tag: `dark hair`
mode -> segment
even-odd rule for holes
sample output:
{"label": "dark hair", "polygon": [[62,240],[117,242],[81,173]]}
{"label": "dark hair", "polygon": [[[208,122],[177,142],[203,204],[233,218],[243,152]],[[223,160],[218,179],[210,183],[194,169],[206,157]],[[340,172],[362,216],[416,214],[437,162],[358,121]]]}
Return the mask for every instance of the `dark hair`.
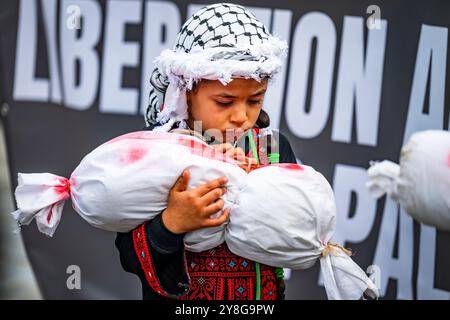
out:
{"label": "dark hair", "polygon": [[256,126],[259,128],[267,128],[270,124],[270,118],[268,114],[262,108],[260,112],[260,113],[256,122]]}

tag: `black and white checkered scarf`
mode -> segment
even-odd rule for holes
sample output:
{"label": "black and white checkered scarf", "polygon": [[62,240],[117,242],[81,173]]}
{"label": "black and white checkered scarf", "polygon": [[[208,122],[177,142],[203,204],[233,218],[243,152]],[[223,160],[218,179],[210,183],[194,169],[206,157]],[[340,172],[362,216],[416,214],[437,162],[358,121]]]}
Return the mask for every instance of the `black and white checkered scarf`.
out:
{"label": "black and white checkered scarf", "polygon": [[192,89],[193,84],[202,79],[219,80],[225,85],[237,77],[255,79],[259,81],[264,78],[272,79],[274,75],[280,71],[287,49],[287,43],[271,35],[263,24],[250,12],[242,6],[228,3],[220,3],[206,6],[194,14],[182,27],[179,33],[173,50],[169,49],[163,50],[155,60],[156,66],[151,76],[150,83],[149,105],[145,114],[146,124],[156,126],[156,130],[168,131],[176,121],[182,127],[186,127],[185,121],[188,117],[186,99],[186,90]]}

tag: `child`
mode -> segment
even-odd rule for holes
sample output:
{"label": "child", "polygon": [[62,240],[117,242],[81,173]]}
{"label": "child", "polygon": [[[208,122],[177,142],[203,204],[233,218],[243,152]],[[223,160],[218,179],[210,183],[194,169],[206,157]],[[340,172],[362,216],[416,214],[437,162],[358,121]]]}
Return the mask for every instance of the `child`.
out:
{"label": "child", "polygon": [[[242,167],[248,171],[251,166],[277,162],[295,163],[296,159],[287,139],[281,134],[271,135],[268,115],[262,109],[263,100],[270,78],[278,72],[287,47],[286,43],[269,34],[263,24],[242,6],[222,3],[210,5],[198,11],[184,24],[178,36],[174,50],[165,50],[157,60],[157,67],[151,77],[150,105],[146,114],[147,129],[191,134],[195,134],[214,146],[219,152],[223,152],[239,160]],[[202,228],[218,226],[228,221],[231,210],[223,208],[224,204],[220,198],[226,191],[226,178],[222,177],[188,190],[189,171],[185,170],[174,185],[168,196],[168,206],[154,219],[127,233],[118,233],[116,240],[122,266],[127,271],[138,275],[142,283],[143,299],[162,299],[166,298],[224,300],[252,299],[271,300],[284,299],[284,286],[282,270],[242,258],[232,253],[224,243],[213,249],[198,253],[184,250],[183,237],[188,232]],[[244,143],[243,148],[236,147],[235,139],[239,142],[248,138],[248,143]],[[222,210],[223,214],[216,219],[210,216]],[[266,145],[261,138],[269,138]]]}

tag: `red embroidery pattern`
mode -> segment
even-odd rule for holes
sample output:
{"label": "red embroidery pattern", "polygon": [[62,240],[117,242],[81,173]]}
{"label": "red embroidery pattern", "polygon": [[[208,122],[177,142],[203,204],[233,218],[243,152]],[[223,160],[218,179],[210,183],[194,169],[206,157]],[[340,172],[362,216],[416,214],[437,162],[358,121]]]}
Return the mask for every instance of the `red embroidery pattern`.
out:
{"label": "red embroidery pattern", "polygon": [[[188,262],[188,271],[191,281],[187,295],[179,298],[182,300],[194,300],[198,299],[211,300],[251,300],[255,299],[256,280],[255,262],[236,255],[230,251],[225,243],[213,249],[197,253],[186,251],[186,258]],[[275,300],[278,298],[277,293],[277,280],[275,274],[275,268],[261,264],[261,300]]]}
{"label": "red embroidery pattern", "polygon": [[[165,297],[173,298],[177,298],[181,295],[175,295],[167,293],[161,286],[156,274],[153,266],[151,254],[148,246],[145,227],[146,223],[140,224],[140,226],[133,230],[132,234],[135,252],[140,262],[142,269],[144,272],[148,283],[153,290],[159,294]],[[186,259],[184,259],[184,260],[186,264]],[[184,266],[187,268],[187,265]]]}

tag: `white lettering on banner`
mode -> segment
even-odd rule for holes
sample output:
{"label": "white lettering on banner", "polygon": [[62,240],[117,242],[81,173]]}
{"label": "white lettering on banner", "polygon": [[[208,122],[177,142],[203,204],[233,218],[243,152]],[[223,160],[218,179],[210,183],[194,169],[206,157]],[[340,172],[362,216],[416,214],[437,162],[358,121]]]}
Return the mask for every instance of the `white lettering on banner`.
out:
{"label": "white lettering on banner", "polygon": [[176,40],[177,34],[181,27],[181,18],[177,6],[173,3],[165,1],[149,1],[145,3],[145,20],[144,25],[142,66],[141,85],[141,93],[140,108],[141,114],[145,114],[148,104],[150,90],[149,81],[151,74],[154,69],[154,60],[162,50],[172,47]]}
{"label": "white lettering on banner", "polygon": [[[358,243],[363,242],[369,235],[372,230],[376,215],[376,200],[369,194],[365,184],[367,181],[367,174],[365,168],[341,164],[336,164],[334,172],[333,183],[333,189],[335,194],[337,214],[336,217],[336,231],[333,237],[332,241],[345,247],[347,242]],[[321,272],[317,283],[323,286],[323,280]],[[356,204],[353,212],[351,212],[352,196]]]}
{"label": "white lettering on banner", "polygon": [[57,0],[42,0],[41,2],[43,10],[45,30],[46,31],[47,47],[49,59],[50,83],[49,91],[50,97],[50,101],[54,103],[61,103],[62,99],[61,94],[61,85],[60,76],[58,51],[57,46],[56,35],[57,25],[56,26],[57,18]]}
{"label": "white lettering on banner", "polygon": [[[295,135],[301,138],[312,138],[318,135],[322,131],[325,126],[329,113],[336,42],[336,31],[332,20],[326,15],[322,13],[314,12],[305,14],[297,24],[293,38],[292,52],[291,56],[296,58],[291,60],[287,87],[286,108],[286,121],[289,128]],[[312,45],[315,38],[317,42],[316,57],[312,87],[310,112],[306,112],[306,101],[308,85],[308,77],[311,63]]]}
{"label": "white lettering on banner", "polygon": [[[101,84],[99,110],[106,113],[136,114],[138,94],[137,89],[122,87],[123,66],[137,67],[139,63],[139,45],[135,43],[125,43],[123,35],[126,23],[139,23],[141,15],[141,1],[123,1],[115,0],[107,2],[102,71],[100,76],[100,64],[98,54],[94,48],[99,42],[102,18],[100,8],[95,1],[63,0],[59,15],[66,18],[68,7],[77,7],[83,20],[81,37],[77,37],[77,28],[67,28],[67,19],[60,19],[62,80],[65,106],[84,111],[93,105],[98,89],[99,79],[101,75]],[[172,46],[180,26],[180,14],[175,4],[168,2],[145,2],[145,13],[141,87],[139,110],[142,115],[147,108],[149,91],[148,80],[154,67],[153,60],[161,50]],[[52,88],[51,93],[52,102],[61,102],[61,92],[57,57],[54,36],[50,30],[55,30],[52,24],[57,20],[50,7],[54,3],[45,1],[46,11],[45,22],[48,26],[47,31],[48,47]],[[272,32],[285,39],[290,39],[290,26],[292,11],[249,7],[262,22],[272,26]],[[265,107],[270,116],[273,128],[278,128],[280,122],[287,65],[286,63],[266,94]],[[21,96],[20,92],[25,83],[20,75],[25,75],[39,85],[35,91],[42,101],[48,101],[48,79],[34,79],[30,71],[36,69],[31,66],[27,69],[18,67],[25,64],[16,64],[16,100],[26,100],[25,95],[31,96],[27,99],[37,101],[32,90],[25,90]],[[22,22],[22,29],[27,28],[35,32],[23,32],[23,45],[36,47],[37,36],[35,33],[37,21],[35,4],[27,11],[35,17]],[[29,63],[37,63],[36,49],[18,48],[17,52],[22,54],[16,61],[22,61],[26,56]],[[150,30],[161,30],[164,24],[165,40],[151,36]],[[188,11],[192,13],[204,5],[190,5]],[[78,85],[76,77],[77,63],[79,63],[79,78]],[[120,14],[126,10],[129,14],[125,16]],[[34,36],[34,42],[29,40],[29,36]],[[154,14],[163,11],[164,15]]]}
{"label": "white lettering on banner", "polygon": [[368,30],[366,54],[364,59],[364,19],[357,17],[351,17],[345,16],[344,21],[338,76],[336,87],[336,97],[331,140],[350,143],[351,139],[353,114],[355,113],[357,143],[361,145],[376,146],[377,142],[379,117],[384,59],[385,51],[387,24],[386,20],[381,20],[381,28]]}
{"label": "white lettering on banner", "polygon": [[37,43],[38,39],[37,30],[37,14],[36,1],[21,1],[19,5],[19,11],[16,52],[13,97],[14,100],[32,101],[47,101],[49,96],[49,83],[48,79],[40,78],[36,78],[35,74],[37,59]]}
{"label": "white lettering on banner", "polygon": [[[410,99],[407,119],[403,142],[406,143],[414,132],[429,129],[443,129],[444,124],[445,76],[447,57],[448,29],[442,27],[423,25],[421,30]],[[436,228],[420,224],[420,231],[419,260],[418,270],[417,289],[417,298],[422,299],[450,299],[450,292],[435,288],[434,282],[436,243]],[[424,107],[426,92],[428,83],[428,74],[430,79],[429,88],[429,100],[428,111],[424,113]]]}
{"label": "white lettering on banner", "polygon": [[[444,109],[446,68],[448,33],[448,28],[423,25],[421,30],[410,97],[408,111],[406,126],[404,136],[404,143],[408,141],[410,137],[414,132],[428,129],[442,129],[444,124]],[[428,112],[423,112],[427,87],[428,75],[430,76],[429,91],[429,101]]]}
{"label": "white lettering on banner", "polygon": [[104,35],[104,43],[103,62],[102,79],[99,108],[100,112],[111,113],[136,114],[138,109],[138,90],[134,88],[123,88],[122,84],[123,76],[123,67],[137,67],[139,64],[139,43],[125,42],[125,28],[127,23],[139,23],[141,20],[141,15],[142,1],[137,1],[112,0],[107,2],[106,24]]}
{"label": "white lettering on banner", "polygon": [[436,228],[422,224],[420,226],[419,264],[418,268],[417,291],[417,299],[439,300],[450,300],[450,292],[436,288],[435,287],[435,273],[436,259],[435,255],[436,251]]}
{"label": "white lettering on banner", "polygon": [[[346,242],[351,242],[356,243],[363,242],[369,235],[372,230],[376,214],[376,202],[370,194],[365,186],[367,179],[367,173],[365,168],[358,167],[340,164],[336,164],[333,179],[333,189],[335,193],[337,213],[336,222],[336,231],[333,237],[333,241],[345,246]],[[354,194],[356,204],[354,212],[350,212],[352,199]]]}
{"label": "white lettering on banner", "polygon": [[367,267],[366,272],[371,280],[379,291],[380,291],[381,277],[381,269],[379,266],[375,265],[371,265]]}
{"label": "white lettering on banner", "polygon": [[[286,114],[290,128],[298,137],[313,137],[320,134],[328,117],[332,73],[336,40],[336,30],[330,18],[322,13],[312,12],[304,15],[297,25],[292,50],[295,56],[291,63],[289,86],[287,91]],[[380,95],[380,83],[385,44],[386,22],[382,20],[382,29],[369,31],[365,62],[362,57],[363,47],[362,30],[351,27],[362,26],[361,18],[345,16],[339,76],[336,103],[339,107],[334,122],[333,139],[337,141],[349,141],[352,113],[357,114],[357,128],[369,126],[373,129],[358,133],[358,143],[376,145],[377,122],[367,122],[368,114],[358,110],[370,109],[378,115]],[[98,43],[102,24],[102,13],[97,2],[90,0],[63,0],[60,12],[60,29],[62,77],[66,105],[83,111],[91,106],[97,93],[99,80],[99,59],[94,48]],[[51,101],[57,102],[61,93],[58,74],[58,60],[54,31],[50,32],[53,24],[55,5],[55,1],[43,1],[50,74],[52,90],[49,86],[49,79],[35,77],[34,72],[37,60],[37,13],[36,2],[22,1],[20,6],[13,96],[15,100],[48,101],[51,90]],[[115,1],[109,1],[106,10],[107,19],[105,31],[103,82],[109,82],[101,87],[108,92],[102,94],[101,111],[120,113],[136,112],[136,91],[132,89],[122,89],[120,85],[123,66],[138,66],[139,45],[135,43],[123,43],[124,26],[127,22],[136,23],[140,22],[141,1]],[[148,78],[152,68],[152,59],[162,49],[170,46],[179,28],[179,11],[173,3],[163,1],[145,2],[146,12],[142,82],[141,111],[145,108],[148,94]],[[289,27],[292,11],[251,8],[265,20],[269,20],[272,12],[272,32],[279,34],[285,39],[289,39]],[[311,53],[305,55],[305,50],[316,37],[318,44],[311,112],[305,114],[303,105],[306,97],[307,73]],[[445,56],[446,41],[435,41],[431,48],[426,36],[420,36],[423,42],[418,56],[428,59],[427,52],[438,60]],[[272,107],[282,102],[281,95],[285,75],[281,75],[277,92],[273,94],[273,102],[269,91],[266,98],[267,107],[274,120],[274,126],[278,127],[281,107]],[[76,28],[66,28],[66,9],[70,6],[79,6],[85,32],[78,38]],[[431,87],[430,95],[433,101],[441,101],[443,93],[440,82],[445,76],[445,68],[439,69],[433,62]],[[415,95],[422,96],[420,90],[430,64],[418,64],[411,99],[411,111],[414,107]],[[438,32],[441,39],[446,39],[447,28],[424,26],[422,33]],[[165,26],[165,41],[151,36],[149,28],[162,29],[157,26]],[[131,13],[118,22],[114,20],[121,9]],[[376,107],[362,109],[360,101],[365,102],[365,92],[373,98],[367,100],[367,104]],[[76,62],[80,63],[80,82],[76,84]],[[355,95],[344,94],[352,85],[356,88]],[[204,5],[191,5],[187,8],[191,13]],[[356,101],[356,111],[350,103],[339,95]],[[105,97],[132,98],[124,104],[119,100]],[[302,126],[298,126],[295,120],[315,120],[304,121]],[[105,99],[109,99],[116,104],[107,104]],[[152,14],[164,10],[164,15]],[[348,61],[352,62],[351,68],[346,68]],[[120,56],[116,53],[120,47]]]}
{"label": "white lettering on banner", "polygon": [[[279,129],[281,119],[281,115],[286,81],[288,56],[284,59],[284,63],[280,72],[276,76],[275,81],[271,83],[265,95],[264,102],[264,109],[268,114],[270,118],[270,126],[275,129]],[[293,11],[277,9],[273,12],[271,31],[273,34],[278,35],[281,39],[285,39],[289,42],[291,30],[292,12]]]}
{"label": "white lettering on banner", "polygon": [[[61,2],[60,15],[60,29],[61,61],[64,99],[65,106],[79,110],[85,110],[91,107],[95,99],[97,93],[100,73],[100,62],[95,48],[100,38],[102,22],[101,10],[99,5],[96,1],[64,0]],[[80,8],[81,16],[81,37],[76,36],[79,30],[67,28],[66,21],[66,12],[67,6],[75,5]],[[79,66],[79,79],[78,84],[76,80],[77,61]]]}
{"label": "white lettering on banner", "polygon": [[[397,299],[413,299],[413,222],[412,218],[403,211],[395,201],[387,197],[385,202],[379,236],[375,251],[374,264],[380,267],[381,271],[381,280],[380,293],[383,297],[386,293],[389,278],[397,281]],[[398,249],[397,258],[393,257],[397,231],[397,225],[399,225],[398,232]]]}

